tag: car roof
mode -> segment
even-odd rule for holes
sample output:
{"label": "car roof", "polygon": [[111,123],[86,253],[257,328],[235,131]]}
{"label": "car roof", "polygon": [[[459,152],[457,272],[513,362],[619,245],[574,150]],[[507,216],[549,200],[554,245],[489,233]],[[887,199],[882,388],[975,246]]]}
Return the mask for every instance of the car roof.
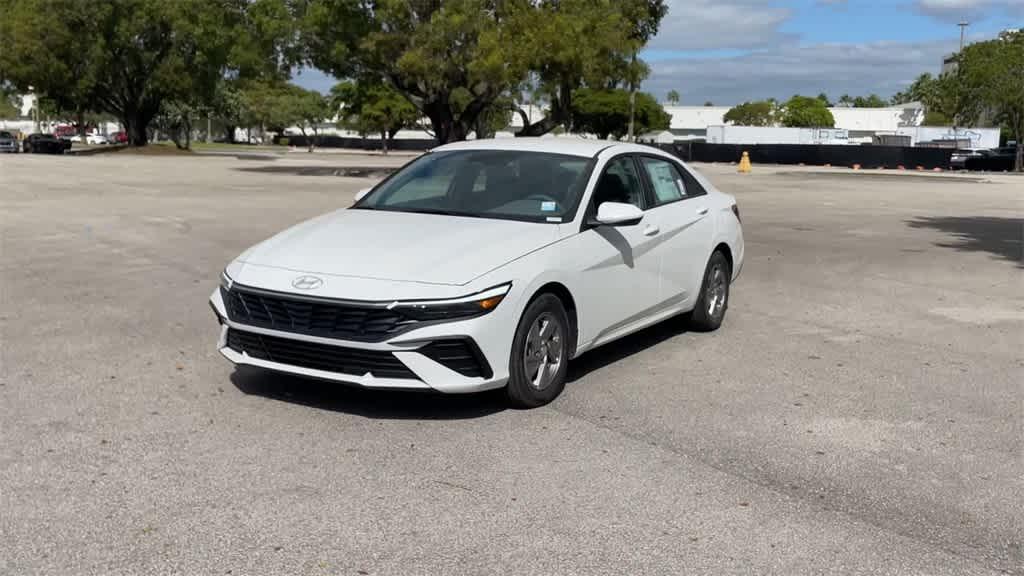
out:
{"label": "car roof", "polygon": [[469,140],[447,144],[433,149],[434,152],[463,150],[492,150],[525,151],[570,155],[591,158],[597,156],[600,152],[610,149],[616,152],[646,152],[657,151],[656,148],[640,145],[607,140],[591,139],[572,137],[524,137],[520,138],[504,138]]}

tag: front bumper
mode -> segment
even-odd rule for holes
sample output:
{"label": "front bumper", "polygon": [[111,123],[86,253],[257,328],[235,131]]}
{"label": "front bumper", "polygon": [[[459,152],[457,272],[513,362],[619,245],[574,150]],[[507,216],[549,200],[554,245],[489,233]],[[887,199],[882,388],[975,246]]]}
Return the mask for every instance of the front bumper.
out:
{"label": "front bumper", "polygon": [[[211,296],[210,303],[221,325],[217,348],[221,354],[235,364],[252,366],[307,377],[359,385],[367,388],[435,390],[446,393],[469,393],[503,387],[507,380],[507,359],[500,355],[493,361],[484,350],[499,343],[489,315],[466,320],[428,326],[405,333],[383,342],[367,342],[335,339],[270,329],[234,322],[228,316],[221,291],[217,288]],[[459,372],[451,359],[438,353],[439,343],[464,342],[463,349],[471,350],[481,367],[477,376],[467,376]],[[278,353],[272,346],[283,347],[284,353]]]}

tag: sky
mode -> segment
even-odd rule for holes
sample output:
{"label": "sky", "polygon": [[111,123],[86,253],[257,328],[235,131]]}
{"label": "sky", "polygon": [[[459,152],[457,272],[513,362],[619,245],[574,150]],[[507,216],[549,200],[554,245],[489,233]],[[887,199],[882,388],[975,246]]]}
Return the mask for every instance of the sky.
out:
{"label": "sky", "polygon": [[[652,69],[642,88],[663,101],[669,89],[679,91],[683,105],[701,105],[708,101],[720,106],[773,97],[783,100],[797,93],[811,95],[824,92],[834,100],[843,94],[892,96],[923,72],[939,73],[943,56],[957,50],[959,39],[958,21],[968,21],[967,42],[990,39],[1006,28],[1024,28],[1024,0],[667,0],[670,10],[642,56]],[[304,70],[293,79],[295,83],[326,92],[335,81],[317,70]]]}

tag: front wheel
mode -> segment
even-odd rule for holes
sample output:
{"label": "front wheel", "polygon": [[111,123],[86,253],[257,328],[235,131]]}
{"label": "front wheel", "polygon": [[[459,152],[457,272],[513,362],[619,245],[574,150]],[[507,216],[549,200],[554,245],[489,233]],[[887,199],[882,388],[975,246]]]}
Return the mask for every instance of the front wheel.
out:
{"label": "front wheel", "polygon": [[731,266],[722,252],[715,250],[708,262],[697,303],[690,320],[693,328],[699,331],[713,331],[719,328],[723,321],[728,305],[731,274]]}
{"label": "front wheel", "polygon": [[551,294],[542,294],[530,303],[522,315],[513,341],[510,359],[510,376],[506,389],[509,400],[514,406],[522,408],[534,408],[549,403],[561,393],[565,385],[570,346],[568,341],[569,329],[568,318],[560,299]]}

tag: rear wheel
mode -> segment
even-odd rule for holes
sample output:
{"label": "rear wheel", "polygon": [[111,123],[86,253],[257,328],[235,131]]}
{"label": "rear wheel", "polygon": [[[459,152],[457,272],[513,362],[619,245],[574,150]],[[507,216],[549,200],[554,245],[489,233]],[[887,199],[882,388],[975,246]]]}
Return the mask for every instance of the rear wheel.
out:
{"label": "rear wheel", "polygon": [[719,328],[724,318],[728,305],[731,274],[731,267],[727,259],[721,251],[715,251],[709,260],[696,306],[690,318],[692,327],[700,331],[713,331]]}
{"label": "rear wheel", "polygon": [[541,406],[550,402],[559,395],[564,388],[568,362],[569,342],[568,318],[560,299],[551,294],[542,294],[530,303],[524,312],[517,328],[510,357],[510,377],[506,389],[510,402],[517,407],[530,408]]}

